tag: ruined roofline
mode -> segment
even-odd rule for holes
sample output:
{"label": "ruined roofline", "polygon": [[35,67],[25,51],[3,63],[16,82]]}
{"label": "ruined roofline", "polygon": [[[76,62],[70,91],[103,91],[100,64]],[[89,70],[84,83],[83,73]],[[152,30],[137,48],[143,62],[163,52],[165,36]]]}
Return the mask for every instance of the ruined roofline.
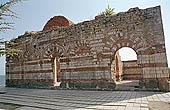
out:
{"label": "ruined roofline", "polygon": [[142,9],[137,8],[139,7],[131,8],[127,11],[123,12],[120,12],[111,16],[107,16],[101,15],[95,16],[95,19],[91,20],[84,21],[76,24],[72,24],[71,26],[64,27],[60,27],[56,26],[58,27],[52,27],[54,28],[44,31],[35,31],[37,32],[33,31],[29,32],[25,32],[25,34],[21,35],[14,39],[12,39],[12,41],[15,40],[22,40],[20,39],[24,38],[34,35],[40,35],[48,33],[52,31],[61,31],[66,30],[70,28],[73,28],[79,25],[84,25],[84,24],[96,21],[100,19],[111,18],[109,17],[115,18],[120,16],[123,15],[133,12],[134,13],[138,11],[148,12],[154,10],[152,9],[156,10],[160,10],[160,5],[157,6],[148,8]]}
{"label": "ruined roofline", "polygon": [[[151,7],[143,9],[141,9],[138,7],[131,8],[128,10],[124,12],[120,12],[116,14],[110,16],[114,16],[112,17],[117,16],[124,14],[132,12],[140,11],[144,11],[156,9],[160,9],[161,6],[159,5],[157,6]],[[111,17],[109,16],[102,15],[99,15],[95,16],[95,19],[98,19],[99,17],[99,19],[103,17]]]}

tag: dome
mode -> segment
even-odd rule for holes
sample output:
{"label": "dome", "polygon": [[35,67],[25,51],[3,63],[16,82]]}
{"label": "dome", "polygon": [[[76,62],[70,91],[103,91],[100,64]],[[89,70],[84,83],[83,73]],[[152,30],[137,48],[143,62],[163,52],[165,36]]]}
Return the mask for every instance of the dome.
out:
{"label": "dome", "polygon": [[51,29],[53,27],[57,26],[62,27],[69,26],[73,24],[74,24],[74,23],[63,16],[55,16],[49,20],[45,25],[43,29],[43,31],[45,31]]}

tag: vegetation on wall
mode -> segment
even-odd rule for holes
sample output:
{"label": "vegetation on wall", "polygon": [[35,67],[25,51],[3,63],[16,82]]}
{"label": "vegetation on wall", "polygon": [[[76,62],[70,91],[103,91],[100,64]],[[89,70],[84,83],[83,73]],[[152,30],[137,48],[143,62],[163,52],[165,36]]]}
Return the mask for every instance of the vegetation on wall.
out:
{"label": "vegetation on wall", "polygon": [[[7,19],[12,18],[18,18],[17,14],[11,10],[11,7],[15,5],[15,4],[20,2],[23,0],[10,0],[8,1],[0,4],[0,33],[6,31],[10,29],[14,29],[13,25],[14,23],[7,20]],[[19,52],[20,51],[15,49],[9,48],[9,47],[15,44],[15,43],[7,41],[4,41],[3,38],[2,39],[0,35],[0,56],[8,54],[14,54]]]}
{"label": "vegetation on wall", "polygon": [[0,56],[6,55],[10,55],[17,54],[19,52],[21,52],[21,50],[15,49],[10,48],[10,46],[12,46],[16,44],[17,43],[6,41],[5,41],[2,39],[0,39]]}
{"label": "vegetation on wall", "polygon": [[114,8],[110,8],[108,4],[108,6],[109,7],[105,8],[105,10],[99,13],[99,15],[110,16],[115,14]]}

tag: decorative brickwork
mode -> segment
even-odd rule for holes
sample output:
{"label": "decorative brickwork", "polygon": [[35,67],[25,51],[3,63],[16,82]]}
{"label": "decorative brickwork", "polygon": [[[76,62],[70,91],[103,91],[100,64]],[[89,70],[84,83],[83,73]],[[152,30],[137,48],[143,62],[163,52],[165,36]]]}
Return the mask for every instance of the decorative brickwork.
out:
{"label": "decorative brickwork", "polygon": [[133,49],[137,54],[137,63],[141,66],[142,70],[142,80],[145,84],[145,80],[153,79],[155,80],[159,79],[163,79],[165,83],[167,82],[168,74],[167,60],[166,53],[162,22],[161,15],[161,11],[159,6],[155,7],[149,8],[146,9],[132,8],[126,12],[122,12],[112,16],[107,17],[103,16],[96,16],[94,20],[84,22],[76,24],[66,27],[59,27],[51,28],[47,31],[33,32],[27,33],[19,37],[14,40],[18,44],[14,47],[23,50],[22,52],[17,55],[11,56],[7,56],[6,73],[7,85],[10,80],[19,80],[23,79],[23,81],[27,79],[52,79],[54,82],[54,60],[57,55],[58,59],[59,57],[58,62],[60,66],[58,71],[60,75],[59,80],[62,81],[97,81],[101,80],[106,81],[114,81],[113,77],[111,73],[111,65],[114,60],[114,58],[116,51],[123,47],[129,47]]}

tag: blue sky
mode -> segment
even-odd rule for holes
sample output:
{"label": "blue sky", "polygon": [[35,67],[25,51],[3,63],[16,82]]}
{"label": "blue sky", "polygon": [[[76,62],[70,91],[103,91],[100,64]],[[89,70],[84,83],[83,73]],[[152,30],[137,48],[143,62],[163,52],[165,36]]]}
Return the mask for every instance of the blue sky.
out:
{"label": "blue sky", "polygon": [[[21,19],[13,19],[11,20],[15,22],[14,28],[15,26],[15,30],[10,30],[3,33],[0,33],[0,38],[4,38],[7,40],[9,40],[19,35],[23,35],[25,31],[39,31],[43,29],[43,27],[48,20],[52,17],[58,15],[63,15],[75,23],[81,22],[86,20],[93,19],[98,13],[102,11],[106,8],[109,3],[110,7],[115,8],[116,13],[121,12],[127,11],[129,8],[138,7],[143,9],[146,8],[153,7],[159,5],[161,5],[163,21],[164,30],[166,43],[167,55],[170,66],[170,43],[168,45],[168,42],[170,42],[170,13],[169,14],[170,6],[170,0],[27,0],[22,3],[16,4],[12,9],[13,11],[17,13],[20,18]],[[4,69],[5,71],[5,64],[4,57],[0,57],[0,74],[5,74]],[[8,0],[0,0],[0,4],[6,1]],[[135,56],[131,56],[133,60],[133,58]],[[127,51],[123,51],[126,52],[127,54]],[[126,56],[125,58],[122,59],[126,59]]]}

